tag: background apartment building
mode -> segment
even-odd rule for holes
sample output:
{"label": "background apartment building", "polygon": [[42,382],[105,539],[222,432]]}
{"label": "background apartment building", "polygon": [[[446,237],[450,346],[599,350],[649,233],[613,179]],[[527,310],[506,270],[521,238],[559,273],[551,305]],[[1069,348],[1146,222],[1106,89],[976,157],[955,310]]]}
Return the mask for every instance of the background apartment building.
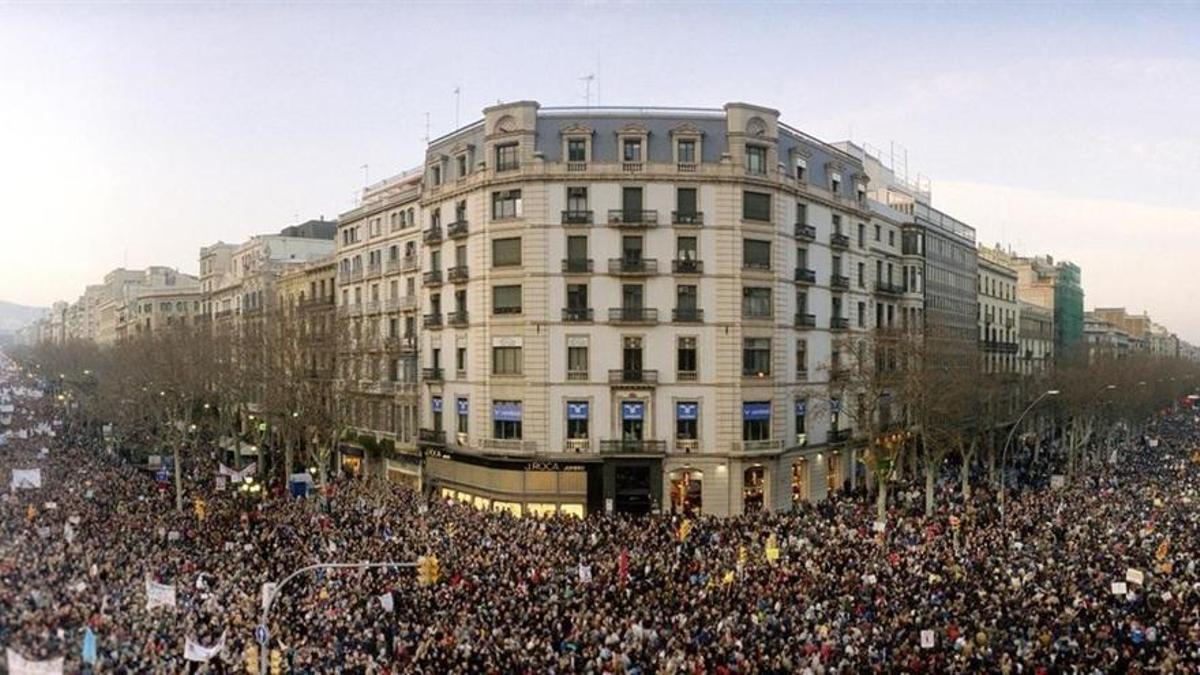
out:
{"label": "background apartment building", "polygon": [[987,373],[1018,373],[1020,322],[1020,307],[1017,295],[1018,274],[990,250],[980,248],[978,256],[978,338],[980,347],[982,370]]}
{"label": "background apartment building", "polygon": [[1053,313],[1049,309],[1021,300],[1018,290],[1019,314],[1018,324],[1019,362],[1018,371],[1021,375],[1030,376],[1046,372],[1053,363],[1054,345]]}

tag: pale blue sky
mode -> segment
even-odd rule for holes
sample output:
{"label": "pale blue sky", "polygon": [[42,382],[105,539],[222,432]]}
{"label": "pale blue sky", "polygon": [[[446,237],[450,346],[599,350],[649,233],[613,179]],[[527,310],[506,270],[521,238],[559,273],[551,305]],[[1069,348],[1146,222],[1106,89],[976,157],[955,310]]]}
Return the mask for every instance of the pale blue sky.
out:
{"label": "pale blue sky", "polygon": [[832,142],[849,137],[887,148],[892,140],[908,149],[908,167],[933,178],[935,204],[977,227],[981,239],[1075,260],[1082,265],[1088,303],[1144,309],[1189,340],[1200,342],[1194,268],[1200,233],[1200,142],[1195,121],[1200,119],[1200,8],[1194,5],[763,4],[588,2],[545,4],[149,4],[0,5],[0,199],[6,217],[0,242],[0,299],[39,304],[69,298],[127,257],[128,265],[167,264],[195,272],[198,246],[220,239],[235,241],[303,219],[345,211],[363,180],[363,163],[374,180],[419,162],[428,111],[434,137],[454,127],[454,86],[461,86],[463,123],[497,100],[536,99],[547,105],[583,103],[583,75],[596,72],[601,104],[717,106],[736,99],[778,107],[789,123]]}

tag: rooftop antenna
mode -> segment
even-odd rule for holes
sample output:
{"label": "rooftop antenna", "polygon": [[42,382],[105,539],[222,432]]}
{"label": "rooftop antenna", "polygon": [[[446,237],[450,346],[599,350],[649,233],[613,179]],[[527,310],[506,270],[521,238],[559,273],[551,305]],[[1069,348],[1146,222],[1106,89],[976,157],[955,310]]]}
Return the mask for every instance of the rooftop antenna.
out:
{"label": "rooftop antenna", "polygon": [[369,164],[364,163],[360,168],[364,171],[364,182],[363,184],[364,188],[369,185]]}
{"label": "rooftop antenna", "polygon": [[429,111],[424,113],[425,121],[425,132],[424,141],[427,145],[430,140],[430,115]]}
{"label": "rooftop antenna", "polygon": [[456,86],[453,91],[455,98],[455,129],[459,128],[460,122],[460,97],[461,91],[460,86]]}
{"label": "rooftop antenna", "polygon": [[580,78],[579,79],[585,82],[585,107],[591,107],[591,87],[592,83],[595,79],[595,74],[589,74]]}

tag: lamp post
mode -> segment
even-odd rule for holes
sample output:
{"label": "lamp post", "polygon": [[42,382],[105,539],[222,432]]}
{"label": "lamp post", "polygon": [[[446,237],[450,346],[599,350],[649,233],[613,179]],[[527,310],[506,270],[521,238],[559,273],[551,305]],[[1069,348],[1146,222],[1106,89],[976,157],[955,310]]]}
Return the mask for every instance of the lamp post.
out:
{"label": "lamp post", "polygon": [[1003,530],[1006,516],[1005,505],[1005,481],[1007,465],[1007,454],[1009,446],[1016,430],[1020,425],[1025,416],[1040,402],[1044,399],[1050,396],[1056,396],[1060,393],[1059,390],[1047,390],[1040,395],[1032,402],[1027,406],[1011,427],[1004,446],[1002,450],[1000,480],[1000,496],[999,503],[1001,515],[1001,524]]}

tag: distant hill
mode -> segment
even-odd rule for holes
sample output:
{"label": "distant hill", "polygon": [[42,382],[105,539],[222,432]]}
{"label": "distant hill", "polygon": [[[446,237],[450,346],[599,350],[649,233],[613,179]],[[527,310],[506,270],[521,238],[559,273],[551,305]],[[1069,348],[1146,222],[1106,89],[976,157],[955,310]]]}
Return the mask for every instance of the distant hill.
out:
{"label": "distant hill", "polygon": [[48,312],[48,308],[27,306],[0,300],[0,332],[12,332],[30,323]]}

